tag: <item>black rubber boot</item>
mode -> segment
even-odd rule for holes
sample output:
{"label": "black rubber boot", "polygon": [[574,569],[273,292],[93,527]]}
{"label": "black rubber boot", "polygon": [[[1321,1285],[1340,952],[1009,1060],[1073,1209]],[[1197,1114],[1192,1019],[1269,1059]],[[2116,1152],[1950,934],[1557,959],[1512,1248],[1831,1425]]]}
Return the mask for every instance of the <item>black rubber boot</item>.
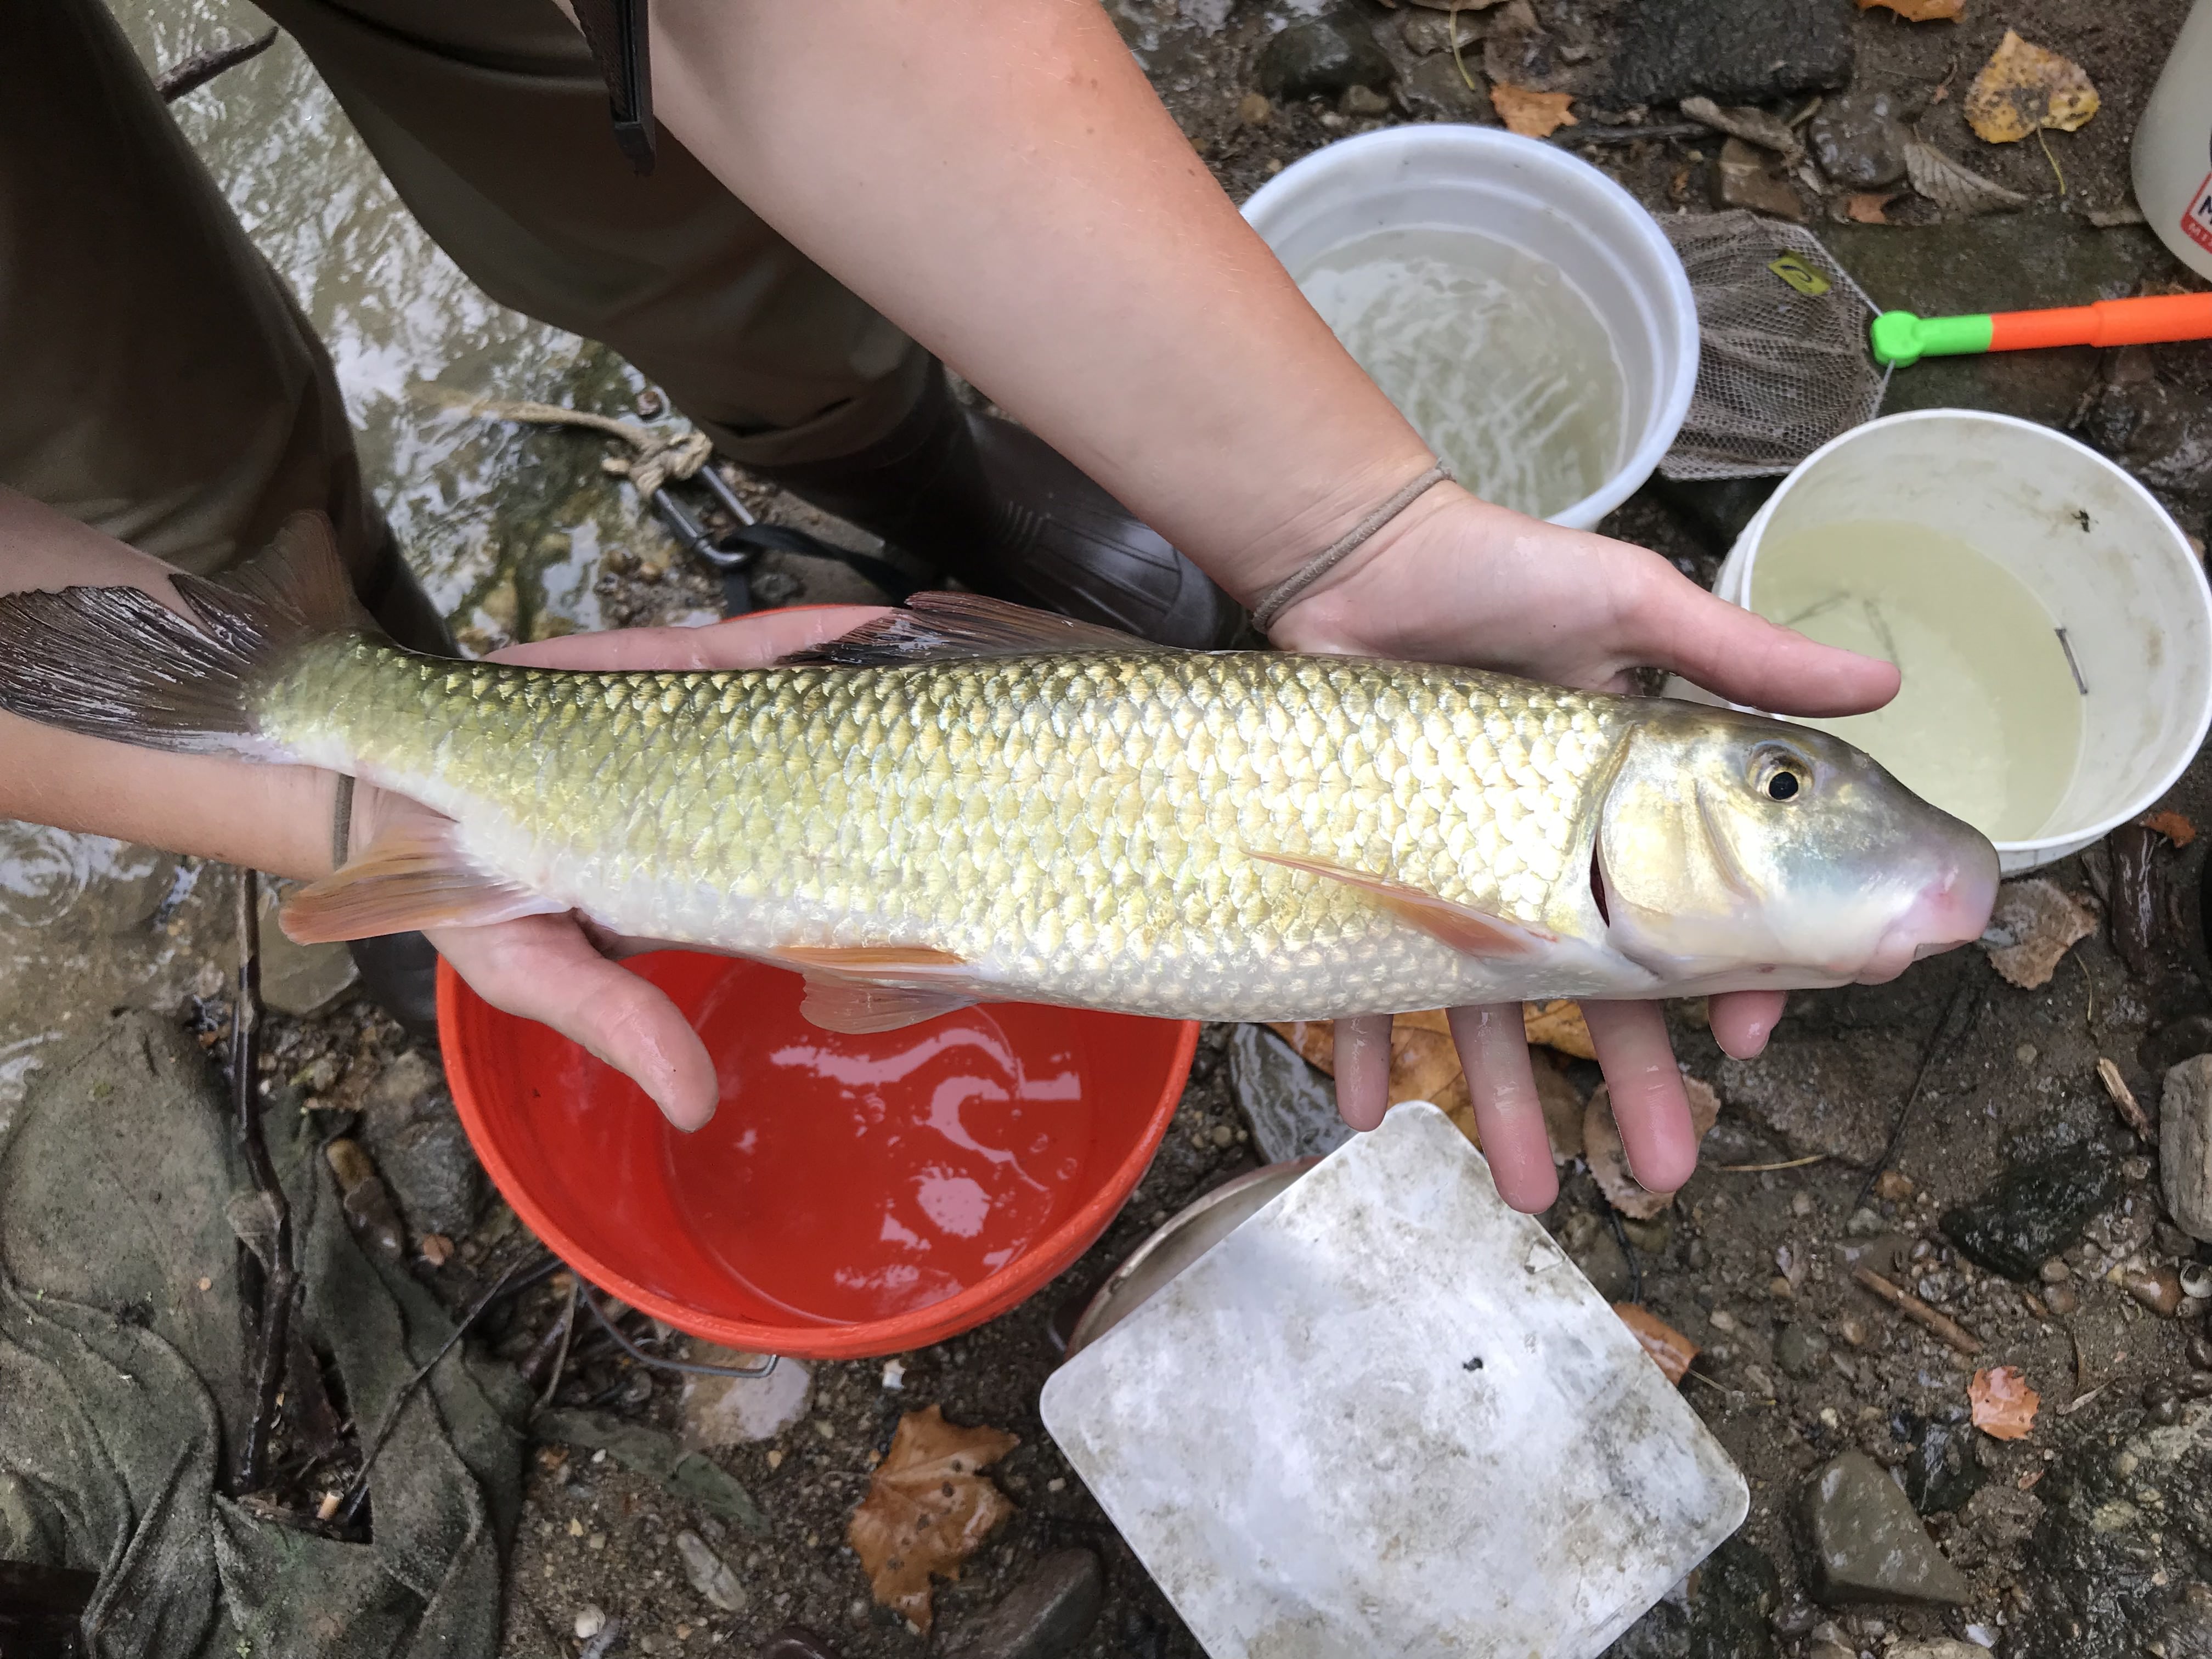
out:
{"label": "black rubber boot", "polygon": [[[436,1041],[436,951],[422,933],[412,932],[351,941],[349,947],[357,967],[364,993],[411,1035],[428,1042]],[[395,642],[415,650],[448,657],[459,654],[443,620],[392,544],[389,542],[372,578],[362,584],[361,598],[377,623]]]}
{"label": "black rubber boot", "polygon": [[1202,649],[1226,646],[1243,627],[1245,614],[1206,575],[1048,446],[1021,427],[968,410],[955,398],[941,372],[931,375],[924,398],[892,433],[861,452],[832,460],[749,470],[892,544],[980,592],[1121,629],[1158,642]]}

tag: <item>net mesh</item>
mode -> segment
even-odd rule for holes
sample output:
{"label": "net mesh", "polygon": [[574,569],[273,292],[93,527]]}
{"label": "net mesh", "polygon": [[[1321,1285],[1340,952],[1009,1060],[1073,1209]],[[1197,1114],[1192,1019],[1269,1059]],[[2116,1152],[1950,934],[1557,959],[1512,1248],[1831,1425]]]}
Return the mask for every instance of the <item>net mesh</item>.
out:
{"label": "net mesh", "polygon": [[[1880,310],[1808,230],[1741,210],[1715,214],[1669,216],[1659,221],[1684,264],[1695,299],[1701,333],[1698,374],[1686,422],[1658,470],[1670,480],[1718,479],[1783,474],[1822,444],[1876,414],[1887,379],[1873,362],[1867,337],[1869,319]],[[1778,260],[1791,260],[1817,280],[1793,282],[1774,268]]]}

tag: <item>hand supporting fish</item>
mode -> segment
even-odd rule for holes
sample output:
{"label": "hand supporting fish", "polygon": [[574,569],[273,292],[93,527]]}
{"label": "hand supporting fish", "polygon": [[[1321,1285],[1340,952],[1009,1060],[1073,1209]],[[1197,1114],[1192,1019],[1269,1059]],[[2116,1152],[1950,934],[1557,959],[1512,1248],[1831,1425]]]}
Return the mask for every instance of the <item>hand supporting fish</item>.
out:
{"label": "hand supporting fish", "polygon": [[[988,600],[935,595],[777,668],[597,672],[422,659],[364,635],[319,522],[300,520],[254,567],[216,581],[178,579],[195,621],[131,588],[0,598],[0,708],[71,730],[154,747],[297,761],[355,773],[385,793],[357,858],[287,908],[295,938],[337,939],[424,926],[488,995],[553,968],[566,995],[624,998],[615,1020],[653,1034],[629,1068],[679,1123],[711,1110],[712,1071],[637,981],[601,961],[582,929],[750,954],[806,974],[809,1016],[836,1030],[886,1030],[977,1000],[1030,1000],[1194,1018],[1348,1020],[1338,1068],[1348,1099],[1362,1098],[1361,1060],[1393,1012],[1450,1005],[1497,1161],[1535,1118],[1513,1003],[1539,996],[1582,999],[1609,1073],[1673,1067],[1628,1010],[1655,996],[1826,985],[1891,976],[1916,956],[1978,936],[1995,890],[1995,854],[1978,834],[1915,798],[1848,744],[1802,728],[1678,703],[1556,690],[1479,671],[1339,657],[1179,652]],[[1508,1198],[1534,1205],[1535,1182],[1500,1164]]]}

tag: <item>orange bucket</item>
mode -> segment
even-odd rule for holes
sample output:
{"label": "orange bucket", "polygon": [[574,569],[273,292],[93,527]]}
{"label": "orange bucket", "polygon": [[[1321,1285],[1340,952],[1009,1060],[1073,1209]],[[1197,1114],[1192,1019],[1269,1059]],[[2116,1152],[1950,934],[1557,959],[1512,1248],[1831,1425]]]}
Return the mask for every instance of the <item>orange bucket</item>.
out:
{"label": "orange bucket", "polygon": [[491,1008],[441,961],[437,1000],[447,1075],[471,1141],[501,1194],[541,1239],[591,1283],[689,1334],[739,1351],[832,1359],[903,1352],[947,1339],[1007,1311],[1064,1271],[1101,1235],[1142,1177],[1173,1116],[1194,1058],[1198,1024],[1015,1003],[970,1008],[899,1030],[854,1036],[823,1031],[800,1018],[799,976],[740,958],[663,951],[625,964],[669,994],[703,1038],[717,1067],[722,1101],[714,1121],[693,1135],[674,1131],[632,1082],[547,1028]]}

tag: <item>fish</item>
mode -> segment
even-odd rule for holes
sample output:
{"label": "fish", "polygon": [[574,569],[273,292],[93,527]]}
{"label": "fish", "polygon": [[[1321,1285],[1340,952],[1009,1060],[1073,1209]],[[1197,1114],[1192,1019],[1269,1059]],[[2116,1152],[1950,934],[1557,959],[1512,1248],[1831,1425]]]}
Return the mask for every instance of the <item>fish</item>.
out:
{"label": "fish", "polygon": [[1286,1022],[1523,1000],[1652,998],[1877,981],[1984,931],[1998,877],[1991,843],[1832,735],[1723,707],[1561,689],[1468,667],[1267,651],[1191,652],[969,594],[930,593],[775,666],[728,672],[574,672],[425,656],[383,640],[357,609],[323,521],[304,515],[234,574],[172,579],[184,611],[133,588],[82,588],[0,596],[0,709],[36,721],[143,746],[313,765],[356,775],[404,804],[343,868],[290,896],[280,921],[302,943],[572,912],[611,934],[751,957],[805,975],[806,1017],[833,1031],[890,1030],[977,1001],[1032,1001],[1175,1018]]}

